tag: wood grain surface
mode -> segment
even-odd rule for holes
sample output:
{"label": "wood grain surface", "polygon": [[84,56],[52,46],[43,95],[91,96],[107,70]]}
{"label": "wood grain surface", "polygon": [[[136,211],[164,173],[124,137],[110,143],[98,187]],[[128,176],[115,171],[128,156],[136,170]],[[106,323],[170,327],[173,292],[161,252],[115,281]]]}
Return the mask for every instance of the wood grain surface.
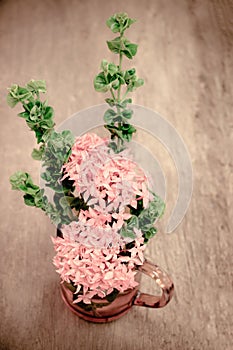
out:
{"label": "wood grain surface", "polygon": [[[1,232],[0,271],[0,349],[9,350],[92,350],[96,349],[107,350],[175,349],[186,350],[231,350],[233,346],[233,325],[232,220],[233,214],[232,135],[233,11],[233,2],[229,0],[166,0],[124,1],[40,0],[0,0],[0,87],[1,193],[0,228]],[[137,69],[139,75],[145,79],[145,86],[134,94],[134,102],[156,110],[173,125],[183,138],[189,150],[193,165],[194,183],[192,201],[186,217],[176,231],[170,235],[163,232],[177,196],[177,176],[175,167],[162,145],[152,146],[154,154],[161,158],[167,181],[167,212],[160,225],[160,231],[150,244],[146,253],[152,260],[168,271],[174,281],[176,293],[170,304],[162,309],[156,310],[134,307],[126,316],[113,323],[101,325],[88,323],[73,315],[64,305],[59,293],[59,279],[51,262],[53,251],[50,236],[55,234],[55,229],[41,211],[23,206],[22,194],[11,191],[8,179],[13,172],[20,169],[31,173],[35,181],[39,179],[39,164],[30,158],[31,151],[35,144],[33,135],[27,129],[23,120],[15,116],[21,109],[11,110],[6,104],[6,88],[13,83],[25,84],[30,78],[47,80],[49,102],[55,108],[57,125],[81,109],[103,102],[104,96],[94,91],[92,82],[102,58],[114,59],[107,49],[105,41],[113,36],[105,25],[105,21],[112,13],[124,10],[139,20],[128,32],[129,39],[139,44],[138,54],[132,63]],[[143,290],[153,291],[153,285],[145,278]]]}

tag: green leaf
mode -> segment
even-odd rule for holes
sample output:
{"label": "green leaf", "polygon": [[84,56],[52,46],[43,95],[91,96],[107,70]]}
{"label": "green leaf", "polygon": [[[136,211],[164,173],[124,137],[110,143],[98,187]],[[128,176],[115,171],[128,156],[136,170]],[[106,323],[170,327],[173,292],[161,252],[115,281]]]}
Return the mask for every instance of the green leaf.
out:
{"label": "green leaf", "polygon": [[120,233],[122,237],[127,237],[133,239],[135,239],[135,234],[133,230],[128,230],[124,228],[122,228],[120,232]]}
{"label": "green leaf", "polygon": [[144,235],[147,240],[151,239],[153,237],[155,237],[153,236],[157,233],[157,229],[155,227],[151,227]]}
{"label": "green leaf", "polygon": [[156,219],[161,217],[163,215],[165,208],[165,204],[161,198],[152,192],[154,196],[153,200],[149,202],[149,203],[148,207],[141,212],[138,218],[139,220],[139,226],[142,230],[145,233],[150,230],[153,226]]}
{"label": "green leaf", "polygon": [[125,42],[125,50],[124,48],[123,52],[127,58],[131,59],[136,55],[137,51],[137,49],[138,45],[136,44],[130,43],[127,39]]}
{"label": "green leaf", "polygon": [[26,205],[33,206],[44,209],[43,195],[44,191],[39,188],[39,186],[35,185],[32,181],[31,176],[27,173],[19,172],[14,173],[10,178],[10,182],[12,186],[12,189],[17,190],[19,190],[25,193],[24,196],[24,201]]}
{"label": "green leaf", "polygon": [[34,185],[34,188],[30,186],[30,183],[29,185],[25,184],[21,184],[23,185],[19,185],[18,189],[21,190],[21,191],[27,193],[25,194],[33,195],[33,196],[38,192],[39,188],[38,186]]}
{"label": "green leaf", "polygon": [[139,87],[143,85],[144,84],[144,80],[142,79],[138,79],[135,83],[135,87]]}
{"label": "green leaf", "polygon": [[135,20],[137,19],[133,19],[129,18],[128,25],[128,27],[137,21]]}
{"label": "green leaf", "polygon": [[110,41],[107,41],[108,48],[109,48],[111,52],[112,50],[112,52],[117,54],[120,53],[121,49],[121,37],[118,37]]}
{"label": "green leaf", "polygon": [[134,111],[130,109],[126,109],[122,112],[122,116],[127,119],[130,119],[132,116],[133,112]]}
{"label": "green leaf", "polygon": [[42,111],[40,107],[42,106],[37,107],[39,106],[35,105],[34,105],[30,112],[29,117],[31,121],[37,121],[40,116],[41,118]]}
{"label": "green leaf", "polygon": [[19,101],[24,102],[25,100],[29,100],[32,96],[32,93],[27,89],[23,87],[21,87],[15,84],[14,84],[8,89],[9,91],[9,95],[13,98],[12,100],[9,96],[8,99],[8,101],[13,104],[16,102],[16,99],[19,103]]}
{"label": "green leaf", "polygon": [[120,30],[120,26],[118,22],[116,21],[114,17],[110,17],[106,22],[107,26],[110,28],[113,33],[119,32]]}
{"label": "green leaf", "polygon": [[108,68],[107,72],[112,76],[118,72],[118,68],[115,64],[111,63],[108,64]]}
{"label": "green leaf", "polygon": [[70,130],[63,130],[61,134],[64,140],[64,142],[68,147],[72,147],[75,141],[75,140],[74,136]]}
{"label": "green leaf", "polygon": [[135,20],[130,18],[129,18],[127,13],[116,13],[118,14],[114,15],[117,22],[118,24],[119,22],[120,27],[120,31],[123,33],[128,27],[129,29],[129,26],[135,22]]}
{"label": "green leaf", "polygon": [[132,99],[130,98],[125,100],[122,102],[123,107],[126,107],[128,103],[132,103]]}
{"label": "green leaf", "polygon": [[123,226],[120,232],[120,234],[124,237],[129,237],[133,239],[135,238],[134,228],[138,228],[139,226],[138,217],[133,215]]}
{"label": "green leaf", "polygon": [[98,74],[94,79],[94,87],[96,91],[101,92],[106,92],[110,89],[110,85],[109,87],[107,80],[106,82],[106,76],[105,78],[104,72],[102,72]]}
{"label": "green leaf", "polygon": [[124,124],[120,126],[120,130],[122,130],[124,134],[134,134],[132,133],[136,132],[136,130],[133,125],[132,125],[128,123],[124,123]]}
{"label": "green leaf", "polygon": [[104,117],[104,121],[108,124],[114,123],[114,117],[116,116],[116,112],[112,109],[109,109],[105,112]]}
{"label": "green leaf", "polygon": [[113,125],[105,125],[105,128],[108,129],[113,136],[117,136],[118,137],[122,140],[124,140],[123,133],[122,131],[118,129],[119,128]]}
{"label": "green leaf", "polygon": [[24,200],[24,203],[29,206],[35,206],[35,204],[34,197],[31,195],[27,194],[23,196]]}
{"label": "green leaf", "polygon": [[132,69],[126,70],[124,73],[124,77],[127,83],[129,83],[129,79],[130,81],[134,75],[135,76],[136,71],[133,67]]}
{"label": "green leaf", "polygon": [[139,228],[138,227],[139,223],[138,218],[137,216],[132,215],[130,219],[128,220],[127,225],[127,229]]}
{"label": "green leaf", "polygon": [[101,69],[105,72],[107,72],[108,68],[108,61],[104,59],[103,59],[101,63],[101,67],[100,65]]}
{"label": "green leaf", "polygon": [[114,80],[111,84],[112,88],[115,90],[117,90],[118,89],[120,85],[120,81],[118,79]]}
{"label": "green leaf", "polygon": [[132,99],[131,98],[129,99],[124,100],[119,103],[119,102],[116,103],[116,107],[117,106],[124,109],[126,108],[128,103],[132,103]]}
{"label": "green leaf", "polygon": [[108,98],[104,100],[107,102],[105,103],[108,103],[110,107],[112,107],[116,104],[115,103],[114,99]]}
{"label": "green leaf", "polygon": [[53,133],[54,130],[46,130],[43,134],[41,140],[41,142],[47,143],[50,138],[52,133]]}
{"label": "green leaf", "polygon": [[136,127],[135,129],[133,125],[129,125],[127,132],[130,134],[132,134],[136,132]]}
{"label": "green leaf", "polygon": [[41,160],[43,155],[45,146],[43,144],[38,150],[34,148],[31,155],[34,160]]}
{"label": "green leaf", "polygon": [[108,145],[116,154],[117,150],[117,144],[113,141],[111,143],[110,141]]}
{"label": "green leaf", "polygon": [[136,55],[137,51],[137,46],[139,45],[131,43],[130,41],[125,38],[118,37],[110,41],[107,41],[108,48],[114,53],[118,54],[122,53],[127,57],[130,59],[131,59]]}
{"label": "green leaf", "polygon": [[19,113],[18,116],[25,119],[29,119],[30,117],[30,113],[27,111],[26,111]]}
{"label": "green leaf", "polygon": [[47,169],[45,172],[41,174],[41,178],[47,182],[50,182],[52,178],[52,177],[49,171]]}
{"label": "green leaf", "polygon": [[121,85],[125,84],[125,81],[123,75],[122,77],[122,73],[117,73],[117,75],[116,75]]}
{"label": "green leaf", "polygon": [[118,72],[118,67],[113,63],[108,63],[108,61],[104,59],[103,61],[102,59],[101,66],[102,69],[105,74],[106,77],[106,74],[110,74],[110,76],[112,76]]}
{"label": "green leaf", "polygon": [[46,82],[43,80],[37,80],[37,81],[32,79],[29,83],[26,84],[26,88],[33,93],[37,93],[36,94],[40,92],[45,93],[46,91]]}
{"label": "green leaf", "polygon": [[157,217],[160,218],[163,216],[165,209],[165,204],[163,200],[157,195],[154,192],[150,191],[153,195],[154,197],[151,203],[152,203],[153,209],[156,213]]}
{"label": "green leaf", "polygon": [[7,101],[8,105],[12,108],[16,106],[15,105],[20,101],[18,99],[14,97],[9,93],[8,93],[7,97]]}
{"label": "green leaf", "polygon": [[22,103],[26,100],[28,100],[32,97],[32,93],[28,90],[15,84],[13,84],[9,90],[8,88],[9,92],[7,96],[7,102],[9,106],[13,108],[17,103],[21,101]]}
{"label": "green leaf", "polygon": [[34,130],[35,132],[36,137],[37,141],[38,144],[43,141],[43,131],[40,129],[36,130],[38,129]]}
{"label": "green leaf", "polygon": [[47,120],[52,118],[54,114],[54,111],[52,107],[48,106],[45,108],[44,114],[43,116],[44,120]]}
{"label": "green leaf", "polygon": [[60,198],[59,203],[62,208],[65,209],[68,207],[70,207],[70,197],[68,196],[64,196]]}
{"label": "green leaf", "polygon": [[43,199],[41,190],[37,192],[35,196],[35,206],[39,208],[42,208],[43,206]]}
{"label": "green leaf", "polygon": [[128,91],[132,91],[131,92],[135,90],[137,88],[143,85],[144,84],[144,80],[142,79],[140,79],[136,78],[136,79],[129,81],[128,90]]}
{"label": "green leaf", "polygon": [[21,185],[23,185],[29,180],[27,179],[31,179],[29,174],[24,172],[18,171],[17,171],[10,177],[10,181],[13,190],[19,190]]}

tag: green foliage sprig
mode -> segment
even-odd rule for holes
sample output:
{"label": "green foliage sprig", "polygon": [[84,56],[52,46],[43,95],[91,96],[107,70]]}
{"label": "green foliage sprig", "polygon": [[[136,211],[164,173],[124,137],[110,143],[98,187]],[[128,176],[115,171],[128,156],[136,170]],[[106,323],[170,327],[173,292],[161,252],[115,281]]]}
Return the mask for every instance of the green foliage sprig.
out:
{"label": "green foliage sprig", "polygon": [[48,202],[48,198],[44,194],[44,189],[40,189],[40,187],[34,184],[32,179],[29,174],[24,172],[19,171],[15,173],[10,177],[10,181],[13,190],[18,190],[24,193],[24,203],[29,206],[33,206],[41,209],[46,212],[46,215],[50,218],[52,222],[58,225],[61,223],[61,214],[54,204]]}
{"label": "green foliage sprig", "polygon": [[[144,80],[137,77],[135,67],[124,71],[122,68],[123,55],[124,56],[131,60],[136,54],[138,45],[130,42],[124,35],[126,29],[130,27],[136,20],[129,18],[126,13],[118,13],[109,18],[106,23],[113,33],[119,33],[119,36],[107,42],[108,47],[111,52],[119,55],[119,63],[118,65],[111,63],[104,59],[101,63],[101,72],[94,78],[94,87],[97,92],[110,92],[111,97],[105,99],[111,108],[106,111],[104,115],[105,127],[111,134],[111,140],[110,147],[116,152],[120,152],[124,147],[124,141],[129,142],[132,138],[132,136],[136,131],[135,127],[129,123],[133,113],[132,109],[128,108],[128,104],[132,104],[132,99],[127,97],[128,93],[133,91],[144,84]],[[122,96],[122,87],[126,88]]]}
{"label": "green foliage sprig", "polygon": [[46,93],[46,82],[42,80],[37,81],[32,80],[23,87],[15,84],[10,88],[7,97],[8,105],[13,108],[20,102],[25,110],[18,115],[24,118],[28,126],[35,134],[39,149],[33,149],[32,157],[37,160],[41,160],[44,171],[41,176],[45,181],[46,186],[54,190],[53,203],[49,202],[47,197],[44,193],[45,190],[34,184],[30,175],[24,172],[17,172],[10,177],[10,181],[12,189],[24,192],[24,201],[26,205],[34,206],[43,210],[50,217],[51,221],[57,225],[70,222],[78,218],[73,215],[72,208],[78,210],[87,208],[83,198],[75,197],[72,192],[74,191],[73,182],[67,179],[62,180],[62,166],[68,160],[74,140],[74,137],[69,130],[65,130],[60,133],[55,132],[54,128],[55,124],[53,118],[54,113],[53,108],[49,106],[47,101],[42,102],[40,99],[40,93]]}
{"label": "green foliage sprig", "polygon": [[54,112],[52,107],[48,105],[47,101],[42,102],[40,99],[40,93],[46,93],[46,85],[45,81],[41,80],[38,81],[32,80],[24,87],[14,84],[8,89],[9,91],[7,98],[8,105],[13,108],[19,103],[21,103],[24,109],[24,111],[18,115],[23,118],[24,118],[28,126],[31,130],[35,132],[36,139],[38,144],[42,143],[41,147],[39,151],[34,150],[33,157],[40,160],[43,152],[44,138],[46,134],[49,134],[54,127],[55,123],[54,124],[53,118]]}
{"label": "green foliage sprig", "polygon": [[157,233],[157,230],[154,225],[156,220],[162,217],[165,209],[165,204],[163,200],[158,196],[152,192],[153,196],[153,200],[150,201],[148,207],[144,209],[142,200],[138,200],[137,208],[135,209],[131,207],[131,212],[132,216],[123,226],[121,230],[121,235],[124,237],[129,237],[133,239],[137,236],[135,236],[134,228],[140,229],[142,231],[145,243]]}

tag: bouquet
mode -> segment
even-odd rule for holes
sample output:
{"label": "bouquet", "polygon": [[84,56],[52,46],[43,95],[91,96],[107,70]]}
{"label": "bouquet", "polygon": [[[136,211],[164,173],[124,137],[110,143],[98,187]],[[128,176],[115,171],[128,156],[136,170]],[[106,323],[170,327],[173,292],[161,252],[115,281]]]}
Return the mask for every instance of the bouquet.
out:
{"label": "bouquet", "polygon": [[130,122],[134,113],[129,107],[133,100],[127,95],[144,84],[143,80],[137,77],[135,68],[124,70],[122,66],[123,57],[131,60],[137,53],[137,45],[129,41],[125,36],[125,31],[136,21],[123,12],[114,15],[107,20],[107,25],[117,37],[107,42],[108,48],[120,58],[118,64],[105,60],[101,61],[101,71],[94,79],[94,87],[96,91],[111,94],[105,101],[109,107],[104,114],[104,126],[109,132],[109,137],[103,138],[90,131],[76,138],[69,129],[58,133],[55,129],[54,112],[47,100],[43,101],[40,96],[46,92],[46,83],[42,80],[32,80],[24,86],[12,85],[7,96],[7,102],[11,108],[20,103],[24,110],[18,115],[25,120],[30,130],[34,131],[38,147],[32,151],[32,158],[41,161],[43,186],[36,185],[29,174],[19,171],[12,175],[10,179],[12,189],[21,191],[26,205],[41,208],[57,227],[57,236],[52,239],[56,253],[53,262],[61,278],[61,282],[72,292],[73,303],[84,309],[96,308],[93,302],[94,298],[104,299],[111,304],[119,294],[135,288],[138,284],[135,278],[138,267],[144,263],[144,250],[148,242],[156,233],[155,221],[163,215],[165,204],[152,190],[147,174],[134,160],[128,145],[137,129]]}

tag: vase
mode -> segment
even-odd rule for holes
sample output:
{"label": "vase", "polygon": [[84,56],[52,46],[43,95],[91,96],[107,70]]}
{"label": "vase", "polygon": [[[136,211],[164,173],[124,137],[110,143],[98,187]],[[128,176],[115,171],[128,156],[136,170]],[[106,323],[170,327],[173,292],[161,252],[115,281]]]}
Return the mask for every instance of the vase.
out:
{"label": "vase", "polygon": [[[140,306],[152,308],[159,308],[163,307],[171,300],[174,290],[174,286],[172,281],[168,275],[158,266],[145,259],[144,264],[137,268],[138,272],[145,274],[154,280],[157,285],[161,288],[161,295],[151,295],[140,291],[138,286],[132,289],[129,289],[122,293],[119,293],[115,299],[111,302],[104,298],[92,297],[91,304],[87,304],[85,308],[81,307],[77,304],[74,303],[75,295],[67,283],[61,283],[61,294],[64,301],[71,311],[84,320],[96,323],[106,323],[118,319],[124,315],[134,306]],[[140,274],[138,273],[135,278],[136,280],[140,278]]]}

